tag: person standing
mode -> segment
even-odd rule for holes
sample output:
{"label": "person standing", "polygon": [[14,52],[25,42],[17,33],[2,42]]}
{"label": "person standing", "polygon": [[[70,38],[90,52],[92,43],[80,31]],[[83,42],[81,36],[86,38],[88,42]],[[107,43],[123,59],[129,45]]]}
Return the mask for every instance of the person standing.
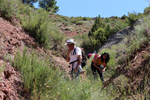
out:
{"label": "person standing", "polygon": [[91,67],[94,77],[94,79],[97,79],[97,75],[96,71],[97,71],[99,75],[102,82],[104,82],[103,73],[105,71],[108,61],[109,63],[110,57],[108,53],[104,53],[100,56],[99,56],[92,60]]}
{"label": "person standing", "polygon": [[81,50],[78,46],[77,48],[75,44],[76,44],[76,41],[75,43],[73,39],[70,39],[66,41],[68,42],[64,45],[67,45],[68,48],[66,61],[69,62],[69,63],[71,66],[72,67],[71,74],[72,79],[79,77],[79,75],[80,75],[82,71],[81,63],[82,55]]}

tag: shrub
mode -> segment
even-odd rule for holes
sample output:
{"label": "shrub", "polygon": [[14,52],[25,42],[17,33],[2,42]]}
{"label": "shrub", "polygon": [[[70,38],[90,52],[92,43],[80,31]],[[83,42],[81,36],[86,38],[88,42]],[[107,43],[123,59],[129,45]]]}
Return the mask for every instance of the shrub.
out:
{"label": "shrub", "polygon": [[122,19],[126,19],[127,17],[128,16],[124,15],[120,18]]}
{"label": "shrub", "polygon": [[150,5],[148,8],[147,6],[144,10],[144,13],[145,15],[149,15],[150,13]]}
{"label": "shrub", "polygon": [[103,28],[99,28],[98,30],[94,32],[94,37],[96,41],[100,43],[104,43],[105,42],[107,38],[106,37],[105,30]]}
{"label": "shrub", "polygon": [[87,17],[83,17],[83,21],[88,21],[89,19],[89,22],[92,18]]}
{"label": "shrub", "polygon": [[76,25],[82,25],[84,23],[82,22],[78,22],[80,21],[76,22]]}
{"label": "shrub", "polygon": [[14,63],[15,68],[22,74],[22,78],[24,82],[25,86],[25,90],[32,94],[30,96],[31,98],[29,99],[35,99],[39,98],[41,100],[55,99],[64,100],[71,100],[69,99],[76,100],[80,99],[87,100],[91,100],[91,98],[96,98],[103,97],[108,98],[106,93],[105,90],[103,90],[99,91],[99,90],[101,87],[101,83],[98,82],[100,81],[89,81],[89,80],[85,78],[85,79],[81,81],[77,81],[75,80],[69,81],[67,77],[65,77],[65,72],[63,75],[62,72],[58,67],[50,66],[49,65],[49,61],[52,61],[49,59],[45,59],[36,55],[35,52],[30,53],[30,56],[25,49],[22,55],[19,53],[15,56]]}
{"label": "shrub", "polygon": [[43,9],[35,9],[27,5],[22,4],[22,2],[17,0],[0,0],[0,13],[3,17],[7,18],[11,18],[12,15],[14,15],[18,18],[19,18],[21,24],[24,30],[30,34],[30,35],[34,37],[39,44],[45,47],[54,47],[55,44],[59,45],[60,43],[62,46],[61,42],[63,41],[64,35],[60,33],[60,32],[55,29],[48,12],[47,12]]}
{"label": "shrub", "polygon": [[83,17],[83,21],[86,21],[90,18],[85,17]]}
{"label": "shrub", "polygon": [[31,35],[40,43],[45,45],[43,46],[48,46],[49,42],[49,38],[50,36],[49,31],[50,33],[49,27],[50,27],[52,26],[49,26],[53,24],[50,24],[50,20],[48,14],[45,10],[42,9],[36,10],[30,8],[29,12],[28,10],[29,15],[22,15],[25,17],[20,17],[21,21],[21,23],[24,29],[30,33],[30,35]]}
{"label": "shrub", "polygon": [[133,52],[143,47],[145,47],[149,44],[150,40],[150,29],[149,31],[150,26],[149,21],[150,23],[149,18],[144,18],[144,22],[140,25],[137,25],[135,28],[136,32],[135,30],[136,34],[137,35],[132,36],[132,42],[128,45],[130,45],[130,51],[128,52],[135,53]]}
{"label": "shrub", "polygon": [[128,25],[128,24],[122,21],[117,21],[115,28],[119,30],[117,31],[119,31],[127,27]]}
{"label": "shrub", "polygon": [[76,24],[78,20],[77,19],[73,19],[72,18],[71,23]]}
{"label": "shrub", "polygon": [[14,2],[14,0],[0,0],[0,15],[5,18],[7,19],[11,19],[10,18],[14,13],[15,15],[15,6],[16,6]]}
{"label": "shrub", "polygon": [[128,18],[129,24],[133,27],[134,22],[138,19],[142,17],[142,15],[140,14],[138,14],[134,12],[135,13],[128,13]]}
{"label": "shrub", "polygon": [[[47,91],[49,91],[50,88],[54,88],[53,87],[52,83],[53,85],[57,80],[54,79],[59,77],[61,73],[55,70],[54,70],[52,66],[50,68],[49,65],[49,60],[44,60],[41,56],[40,58],[34,53],[30,53],[32,54],[28,55],[26,49],[21,56],[20,52],[19,54],[18,52],[16,56],[15,55],[14,63],[14,67],[19,71],[20,71],[21,74],[22,72],[22,78],[24,82],[25,86],[25,91],[26,89],[29,93],[33,93],[32,94],[31,98],[33,95],[33,97],[37,95],[37,96],[42,95]],[[51,87],[46,87],[49,85]]]}

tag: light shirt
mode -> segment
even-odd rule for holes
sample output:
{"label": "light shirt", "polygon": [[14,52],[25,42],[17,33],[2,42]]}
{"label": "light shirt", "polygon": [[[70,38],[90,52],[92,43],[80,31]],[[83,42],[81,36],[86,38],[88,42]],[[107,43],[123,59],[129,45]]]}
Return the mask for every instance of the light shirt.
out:
{"label": "light shirt", "polygon": [[[75,46],[73,50],[71,51],[69,55],[70,61],[71,62],[72,62],[76,60],[77,60],[77,58],[78,55],[83,55],[81,53],[81,49],[80,48]],[[75,62],[74,62],[72,67],[73,67],[74,70],[77,65],[78,61],[77,61]],[[73,56],[73,54],[75,48],[75,52]],[[78,66],[81,67],[81,64]]]}

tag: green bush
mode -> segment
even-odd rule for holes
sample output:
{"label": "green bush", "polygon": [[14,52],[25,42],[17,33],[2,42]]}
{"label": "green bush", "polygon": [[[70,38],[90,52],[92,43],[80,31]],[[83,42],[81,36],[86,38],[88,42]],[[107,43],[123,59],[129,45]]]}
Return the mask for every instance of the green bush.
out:
{"label": "green bush", "polygon": [[80,21],[76,22],[76,25],[82,25],[84,23],[82,22],[78,22]]}
{"label": "green bush", "polygon": [[22,80],[24,81],[24,85],[25,85],[24,89],[30,93],[31,93],[30,97],[32,97],[29,99],[35,99],[40,98],[40,100],[56,99],[63,100],[92,100],[96,100],[96,98],[101,98],[103,97],[108,98],[107,95],[108,95],[105,90],[98,91],[101,89],[102,85],[99,81],[90,81],[90,80],[86,78],[83,80],[74,80],[70,81],[66,76],[65,78],[65,73],[60,70],[59,71],[59,67],[49,66],[51,61],[50,59],[45,59],[36,55],[35,52],[30,53],[30,54],[25,50],[22,55],[19,53],[18,52],[14,59],[14,67],[20,72],[22,76]]}
{"label": "green bush", "polygon": [[95,50],[93,40],[93,38],[91,37],[86,36],[86,37],[81,44],[81,48],[82,46],[85,50],[87,54],[89,51],[89,53],[94,51]]}
{"label": "green bush", "polygon": [[128,25],[129,24],[122,21],[117,21],[115,27],[117,30],[118,28],[118,32],[119,31],[127,27]]}
{"label": "green bush", "polygon": [[76,24],[78,20],[77,19],[73,19],[72,18],[71,23]]}
{"label": "green bush", "polygon": [[150,18],[146,17],[148,18],[144,18],[144,22],[140,25],[137,25],[135,28],[136,32],[135,30],[136,34],[137,35],[132,36],[132,42],[130,42],[130,43],[129,46],[130,44],[130,48],[129,52],[134,53],[134,51],[135,51],[143,47],[147,47],[147,46],[150,42],[150,32],[149,27],[150,29],[150,23],[149,25],[150,21]]}
{"label": "green bush", "polygon": [[86,21],[90,19],[86,17],[83,17],[83,21]]}
{"label": "green bush", "polygon": [[16,5],[15,5],[14,0],[0,0],[0,15],[5,18],[7,19],[11,19],[10,18],[14,13],[15,15],[15,6],[18,6]]}
{"label": "green bush", "polygon": [[144,10],[144,13],[145,15],[149,15],[150,13],[150,5],[148,8],[147,6]]}
{"label": "green bush", "polygon": [[127,18],[129,22],[129,25],[133,26],[134,22],[138,19],[142,17],[142,15],[141,14],[133,13],[128,13],[128,18]]}
{"label": "green bush", "polygon": [[[45,47],[52,48],[56,45],[54,44],[60,45],[56,47],[59,47],[63,44],[61,44],[64,38],[64,35],[62,34],[57,30],[56,29],[53,24],[50,17],[49,12],[47,12],[43,9],[37,9],[33,8],[28,5],[22,4],[22,2],[18,0],[15,0],[15,2],[12,0],[1,0],[0,3],[0,13],[3,17],[7,18],[11,18],[12,15],[14,15],[18,18],[19,18],[21,24],[23,29],[36,39],[37,42],[41,45]],[[8,5],[10,6],[7,6]]]}
{"label": "green bush", "polygon": [[122,19],[126,19],[127,17],[128,16],[124,15],[120,18]]}
{"label": "green bush", "polygon": [[[47,12],[45,10],[41,9],[36,10],[29,8],[31,9],[26,8],[28,9],[28,13],[24,15],[23,16],[25,17],[20,17],[22,26],[25,30],[26,31],[30,33],[30,35],[31,35],[40,43],[45,45],[43,46],[47,46],[49,43],[50,33],[49,35],[50,30],[49,29],[51,28],[49,28],[51,24],[50,23],[50,19]],[[28,14],[29,12],[29,16]]]}
{"label": "green bush", "polygon": [[[15,57],[14,62],[14,66],[22,75],[22,79],[24,82],[25,87],[24,87],[27,92],[31,93],[31,98],[39,97],[40,96],[44,96],[48,91],[52,91],[55,93],[57,92],[54,92],[58,87],[56,89],[56,84],[59,79],[59,77],[62,78],[61,73],[62,72],[58,72],[60,71],[53,68],[55,67],[51,66],[51,67],[49,66],[50,60],[45,60],[41,57],[38,56],[34,53],[30,53],[32,54],[28,55],[26,49],[21,56],[20,52],[19,54],[18,52],[16,56]],[[54,95],[53,93],[52,95]]]}
{"label": "green bush", "polygon": [[106,42],[107,36],[106,38],[107,34],[106,36],[105,31],[103,28],[99,28],[98,30],[94,32],[94,37],[96,41],[102,44],[105,42]]}
{"label": "green bush", "polygon": [[64,44],[65,40],[64,42],[65,36],[65,35],[61,33],[57,30],[53,29],[50,28],[51,32],[50,30],[50,39],[49,37],[50,41],[50,49],[54,51],[53,53],[55,53],[53,54],[58,56],[59,54],[59,56],[62,55],[62,51],[60,50],[63,50],[64,46],[65,42]]}

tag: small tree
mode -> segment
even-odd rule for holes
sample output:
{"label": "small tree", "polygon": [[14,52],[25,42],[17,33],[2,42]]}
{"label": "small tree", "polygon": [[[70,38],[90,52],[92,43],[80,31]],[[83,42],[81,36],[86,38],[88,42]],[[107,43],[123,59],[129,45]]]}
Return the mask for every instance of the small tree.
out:
{"label": "small tree", "polygon": [[138,19],[137,14],[138,13],[128,13],[129,16],[128,19],[130,25],[133,26],[134,22]]}
{"label": "small tree", "polygon": [[57,2],[54,0],[39,0],[39,5],[40,7],[46,9],[44,10],[51,11],[53,13],[57,13],[55,12],[59,11],[59,7],[57,6],[56,5]]}
{"label": "small tree", "polygon": [[35,3],[39,0],[22,0],[23,4],[26,4],[33,5],[33,3]]}
{"label": "small tree", "polygon": [[105,30],[103,28],[99,28],[94,34],[94,37],[97,42],[103,44],[106,40],[107,38],[105,34]]}
{"label": "small tree", "polygon": [[96,18],[96,19],[93,26],[92,25],[91,31],[92,33],[96,31],[101,27],[103,27],[103,23],[102,23],[100,15]]}
{"label": "small tree", "polygon": [[150,5],[148,8],[147,6],[144,10],[144,14],[146,15],[150,14]]}

